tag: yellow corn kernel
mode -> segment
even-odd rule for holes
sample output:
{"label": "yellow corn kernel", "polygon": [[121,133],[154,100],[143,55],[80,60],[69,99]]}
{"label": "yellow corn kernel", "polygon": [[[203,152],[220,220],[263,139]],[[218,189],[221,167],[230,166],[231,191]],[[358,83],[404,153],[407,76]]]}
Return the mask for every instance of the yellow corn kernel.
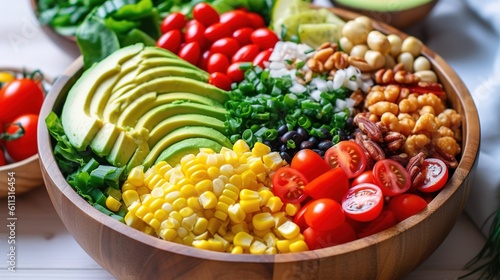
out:
{"label": "yellow corn kernel", "polygon": [[276,247],[267,247],[264,253],[264,254],[273,255],[278,253]]}
{"label": "yellow corn kernel", "polygon": [[165,182],[161,187],[165,195],[173,192],[180,191],[179,185],[170,183],[171,182]]}
{"label": "yellow corn kernel", "polygon": [[251,254],[263,254],[267,248],[265,244],[257,240],[253,242],[252,243],[249,249],[249,250]]}
{"label": "yellow corn kernel", "polygon": [[204,210],[203,211],[203,216],[208,220],[214,217],[214,211],[211,209],[206,209]]}
{"label": "yellow corn kernel", "polygon": [[209,236],[208,233],[208,231],[203,232],[202,234],[198,235],[197,234],[194,238],[194,240],[207,240]]}
{"label": "yellow corn kernel", "polygon": [[295,216],[299,210],[301,206],[299,203],[287,203],[285,207],[285,211],[287,215],[291,216]]}
{"label": "yellow corn kernel", "polygon": [[300,229],[297,224],[296,224],[290,220],[287,220],[281,225],[277,228],[279,233],[285,238],[288,239],[292,239],[297,236],[300,232]]}
{"label": "yellow corn kernel", "polygon": [[172,184],[177,184],[183,177],[184,179],[184,174],[178,169],[180,168],[174,168],[167,173],[168,174],[170,174],[169,180],[168,181]]}
{"label": "yellow corn kernel", "polygon": [[259,230],[266,230],[270,229],[275,226],[274,225],[274,218],[270,213],[262,212],[264,213],[259,213],[254,215],[252,219],[252,224],[254,229]]}
{"label": "yellow corn kernel", "polygon": [[160,228],[161,222],[154,218],[153,217],[149,223],[148,223],[151,227],[155,229],[155,231],[156,231]]}
{"label": "yellow corn kernel", "polygon": [[244,200],[240,200],[240,202],[239,203],[244,212],[248,214],[249,213],[255,212],[260,210],[260,200],[259,198],[255,198],[255,199]]}
{"label": "yellow corn kernel", "polygon": [[188,198],[192,197],[197,196],[196,190],[194,186],[195,185],[190,184],[186,184],[182,186],[179,191],[180,191],[180,193],[181,197]]}
{"label": "yellow corn kernel", "polygon": [[223,190],[221,195],[224,195],[235,201],[237,201],[239,197],[239,190],[236,192],[235,192],[231,190],[226,188],[226,189]]}
{"label": "yellow corn kernel", "polygon": [[223,236],[227,233],[227,227],[223,226],[219,227],[219,228],[216,234],[217,236],[217,234]]}
{"label": "yellow corn kernel", "polygon": [[240,139],[238,139],[233,145],[233,151],[236,151],[234,152],[242,154],[249,151],[250,151],[250,147],[248,145],[244,140]]}
{"label": "yellow corn kernel", "polygon": [[283,206],[283,202],[281,200],[278,196],[274,196],[270,198],[269,197],[268,203],[267,201],[266,207],[268,207],[273,213],[281,210]]}
{"label": "yellow corn kernel", "polygon": [[255,157],[259,157],[259,158],[271,152],[271,148],[265,144],[264,144],[260,142],[256,142],[254,145],[253,149],[252,147],[252,156]]}
{"label": "yellow corn kernel", "polygon": [[232,245],[234,238],[235,234],[231,231],[226,231],[226,234],[222,236],[224,237],[223,238],[226,240]]}
{"label": "yellow corn kernel", "polygon": [[242,184],[242,179],[241,175],[237,174],[233,174],[233,175],[229,177],[229,183],[230,183],[240,188],[241,188]]}
{"label": "yellow corn kernel", "polygon": [[244,251],[242,247],[240,246],[234,246],[231,251],[231,254],[243,254],[243,250]]}
{"label": "yellow corn kernel", "polygon": [[206,170],[199,170],[197,171],[196,171],[189,177],[192,183],[193,182],[195,184],[202,181],[207,180],[211,179],[210,176]]}
{"label": "yellow corn kernel", "polygon": [[217,198],[213,192],[209,191],[204,191],[199,197],[199,201],[203,208],[206,209],[210,209],[215,208],[215,207],[217,204]]}
{"label": "yellow corn kernel", "polygon": [[154,168],[156,173],[164,177],[167,172],[172,169],[172,166],[167,163],[168,162],[162,161],[155,164],[155,168]]}
{"label": "yellow corn kernel", "polygon": [[203,232],[207,231],[208,225],[208,221],[206,218],[202,217],[198,217],[195,223],[193,230],[192,230],[194,234],[198,235],[203,233]]}
{"label": "yellow corn kernel", "polygon": [[209,148],[200,148],[200,153],[212,154],[216,153],[215,152],[213,149]]}
{"label": "yellow corn kernel", "polygon": [[270,198],[274,196],[273,192],[266,188],[262,188],[264,189],[258,191],[259,196],[261,201],[260,202],[260,206],[265,206],[268,202]]}
{"label": "yellow corn kernel", "polygon": [[187,236],[189,235],[189,233],[187,229],[183,227],[179,227],[177,230],[177,236],[182,239]]}
{"label": "yellow corn kernel", "polygon": [[192,242],[192,246],[199,249],[210,250],[210,245],[208,241],[206,240],[195,240]]}
{"label": "yellow corn kernel", "polygon": [[216,210],[214,214],[215,217],[222,221],[225,221],[227,219],[228,215],[228,214],[222,211],[218,210]]}
{"label": "yellow corn kernel", "polygon": [[[236,235],[237,234],[240,232],[247,232],[248,234],[248,227],[247,223],[243,222],[241,223],[235,224],[231,226],[231,232]],[[234,239],[233,242],[234,244]]]}
{"label": "yellow corn kernel", "polygon": [[276,243],[276,247],[280,253],[286,253],[290,252],[290,241],[288,240],[277,240]]}
{"label": "yellow corn kernel", "polygon": [[223,246],[224,250],[225,250],[229,247],[230,243],[220,235],[218,233],[214,235],[214,239],[215,239],[221,242]]}
{"label": "yellow corn kernel", "polygon": [[195,155],[193,154],[187,154],[185,155],[181,158],[181,159],[179,163],[180,163],[182,167],[183,166],[189,162],[194,161],[195,159]]}
{"label": "yellow corn kernel", "polygon": [[192,180],[191,182],[190,178],[189,178],[184,177],[180,179],[177,183],[177,184],[179,187],[179,188],[183,187],[183,186],[188,184],[192,184]]}
{"label": "yellow corn kernel", "polygon": [[124,223],[128,225],[128,226],[132,226],[132,225],[137,218],[134,213],[130,212],[129,212],[125,215],[124,219]]}
{"label": "yellow corn kernel", "polygon": [[[125,181],[124,184],[123,183],[121,190],[122,188],[122,193],[128,190],[137,190],[138,187],[130,183],[127,181]],[[142,183],[139,187],[142,187],[143,186]]]}
{"label": "yellow corn kernel", "polygon": [[272,230],[268,229],[262,230],[255,229],[255,226],[252,231],[253,235],[255,235],[257,237],[262,238],[268,233]]}
{"label": "yellow corn kernel", "polygon": [[162,207],[165,202],[166,201],[162,198],[155,198],[157,199],[153,199],[149,206],[150,211],[153,212],[157,211],[157,210],[162,208]]}
{"label": "yellow corn kernel", "polygon": [[161,176],[157,174],[154,174],[147,183],[147,186],[151,191],[155,186],[160,185],[167,181]]}
{"label": "yellow corn kernel", "polygon": [[166,212],[169,214],[173,211],[173,205],[172,207],[171,203],[165,202],[162,206],[161,208]]}
{"label": "yellow corn kernel", "polygon": [[229,178],[226,176],[222,174],[221,174],[217,177],[220,179],[225,183],[223,184],[227,184],[229,182]]}
{"label": "yellow corn kernel", "polygon": [[174,202],[173,200],[172,205],[175,211],[179,211],[184,208],[187,207],[187,200],[183,197],[178,197]]}
{"label": "yellow corn kernel", "polygon": [[190,234],[189,234],[182,239],[183,244],[190,246],[192,246],[193,240],[194,242],[194,237]]}
{"label": "yellow corn kernel", "polygon": [[179,222],[179,223],[182,222],[183,218],[180,214],[179,212],[174,210],[175,211],[173,211],[169,213],[169,217],[173,218]]}
{"label": "yellow corn kernel", "polygon": [[211,218],[208,221],[207,231],[213,236],[218,230],[219,228],[222,224],[220,220],[215,217]]}
{"label": "yellow corn kernel", "polygon": [[209,164],[207,159],[207,165],[212,165],[207,169],[207,173],[210,179],[216,179],[220,174],[219,168],[215,166],[212,166],[215,164]]}
{"label": "yellow corn kernel", "polygon": [[141,203],[146,206],[149,206],[150,204],[154,199],[150,193],[146,194],[145,194],[141,196],[140,197]]}
{"label": "yellow corn kernel", "polygon": [[192,197],[187,198],[187,206],[194,210],[195,211],[201,210],[202,208],[198,199],[196,196],[192,196]]}
{"label": "yellow corn kernel", "polygon": [[276,247],[277,245],[277,240],[278,240],[276,236],[272,232],[268,232],[263,236],[263,240],[264,240],[268,248],[269,247]]}
{"label": "yellow corn kernel", "polygon": [[136,212],[139,207],[143,205],[139,202],[133,202],[128,208],[127,206],[128,213],[133,213],[135,215]]}
{"label": "yellow corn kernel", "polygon": [[240,204],[238,203],[231,205],[228,207],[228,211],[229,217],[230,218],[232,222],[237,223],[237,224],[242,222],[245,220],[246,214],[244,210],[242,209]]}
{"label": "yellow corn kernel", "polygon": [[179,210],[179,214],[184,218],[185,218],[192,215],[193,213],[194,215],[194,211],[190,208],[186,206],[186,207],[183,208]]}
{"label": "yellow corn kernel", "polygon": [[168,217],[168,213],[164,210],[160,208],[161,209],[156,210],[154,213],[154,218],[160,221],[160,222],[164,220]]}
{"label": "yellow corn kernel", "polygon": [[259,199],[260,202],[260,197],[258,192],[253,190],[247,189],[242,189],[240,192],[239,196],[241,200],[248,200],[255,199]]}
{"label": "yellow corn kernel", "polygon": [[224,147],[220,150],[220,154],[222,154],[226,163],[231,165],[235,165],[239,163],[239,158],[237,154],[237,153],[230,149]]}
{"label": "yellow corn kernel", "polygon": [[130,172],[127,177],[127,182],[137,187],[139,187],[143,185],[144,181],[144,167],[142,166],[138,166],[131,169]]}
{"label": "yellow corn kernel", "polygon": [[192,215],[186,217],[182,220],[181,225],[188,230],[191,231],[193,230],[197,221],[198,217],[194,212]]}
{"label": "yellow corn kernel", "polygon": [[165,193],[163,187],[159,187],[157,188],[153,188],[155,189],[151,190],[151,196],[155,198],[164,197]]}
{"label": "yellow corn kernel", "polygon": [[205,170],[206,172],[207,167],[205,164],[201,163],[199,163],[203,161],[191,161],[193,162],[184,166],[183,167],[184,172],[186,177],[190,178],[196,171]]}
{"label": "yellow corn kernel", "polygon": [[275,228],[277,228],[282,225],[282,224],[288,220],[290,220],[286,217],[286,213],[281,211],[279,212],[272,213],[273,216],[275,220]]}
{"label": "yellow corn kernel", "polygon": [[180,192],[178,191],[174,191],[166,193],[165,197],[165,201],[171,203],[172,203],[177,199],[181,197]]}
{"label": "yellow corn kernel", "polygon": [[269,170],[269,168],[265,165],[264,164],[261,160],[256,160],[250,163],[250,168],[255,174],[259,174],[264,173],[267,177],[267,173]]}
{"label": "yellow corn kernel", "polygon": [[235,201],[227,196],[223,195],[220,195],[218,199],[219,202],[222,202],[228,205],[228,206],[236,203],[235,202]]}
{"label": "yellow corn kernel", "polygon": [[229,179],[234,173],[234,169],[232,165],[228,163],[223,165],[220,168],[220,174],[228,177]]}
{"label": "yellow corn kernel", "polygon": [[200,181],[195,184],[195,189],[197,193],[197,194],[201,194],[205,192],[213,192],[213,185],[212,181],[208,179],[205,179]]}
{"label": "yellow corn kernel", "polygon": [[242,188],[251,189],[256,189],[257,185],[257,177],[253,170],[246,170],[241,174],[242,178]]}
{"label": "yellow corn kernel", "polygon": [[125,206],[129,207],[133,202],[140,202],[139,195],[136,190],[127,190],[122,193],[122,199],[125,205]]}
{"label": "yellow corn kernel", "polygon": [[278,152],[273,152],[263,156],[262,159],[263,163],[271,170],[274,171],[283,166],[284,164],[284,162]]}
{"label": "yellow corn kernel", "polygon": [[289,246],[290,252],[301,252],[308,251],[309,249],[305,241],[301,240],[293,242]]}
{"label": "yellow corn kernel", "polygon": [[208,240],[209,246],[210,246],[210,250],[219,252],[223,252],[225,251],[224,244],[219,240],[212,238]]}
{"label": "yellow corn kernel", "polygon": [[140,218],[141,218],[148,213],[149,213],[149,210],[147,206],[142,205],[136,210],[135,215]]}
{"label": "yellow corn kernel", "polygon": [[164,229],[160,230],[160,237],[164,239],[164,240],[173,241],[177,236],[177,231],[175,229],[167,228],[168,229]]}
{"label": "yellow corn kernel", "polygon": [[170,217],[165,220],[165,227],[168,228],[177,230],[181,225],[179,221],[172,217]]}
{"label": "yellow corn kernel", "polygon": [[246,232],[242,231],[239,231],[235,236],[233,242],[235,246],[239,246],[245,249],[249,249],[249,248],[251,245],[254,238],[253,236]]}
{"label": "yellow corn kernel", "polygon": [[138,186],[137,191],[140,197],[141,196],[145,194],[149,194],[150,192],[149,188],[145,186],[141,186],[143,187],[139,187]]}

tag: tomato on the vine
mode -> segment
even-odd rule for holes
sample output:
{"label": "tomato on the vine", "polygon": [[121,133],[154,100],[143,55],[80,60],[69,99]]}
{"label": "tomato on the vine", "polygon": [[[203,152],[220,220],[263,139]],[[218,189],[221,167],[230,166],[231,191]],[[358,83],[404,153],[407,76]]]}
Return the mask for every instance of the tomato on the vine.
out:
{"label": "tomato on the vine", "polygon": [[20,131],[20,125],[24,131],[24,135],[14,140],[5,140],[5,147],[7,152],[14,161],[20,161],[34,155],[38,152],[37,143],[37,129],[38,115],[34,114],[28,114],[17,117],[13,122],[8,125],[5,132],[10,135],[14,135]]}
{"label": "tomato on the vine", "polygon": [[380,187],[382,191],[385,196],[394,196],[406,192],[411,186],[411,179],[409,174],[405,168],[398,162],[394,160],[390,159],[384,159],[376,162],[373,168],[374,180],[376,184]]}
{"label": "tomato on the vine", "polygon": [[351,186],[355,186],[362,183],[368,183],[375,184],[373,173],[373,171],[371,170],[366,170],[354,178],[352,182],[351,181]]}
{"label": "tomato on the vine", "polygon": [[205,26],[209,26],[217,22],[219,22],[220,18],[218,13],[210,4],[201,2],[195,5],[192,12],[193,13],[193,17]]}
{"label": "tomato on the vine", "polygon": [[394,213],[398,222],[399,222],[423,210],[427,205],[427,201],[418,195],[414,194],[406,193],[392,197],[389,202],[388,206]]}
{"label": "tomato on the vine", "polygon": [[304,192],[304,187],[308,182],[305,176],[297,170],[287,166],[278,169],[272,178],[272,190],[275,195],[281,198],[282,201],[286,203],[299,203],[303,201],[307,196]]}
{"label": "tomato on the vine", "polygon": [[340,141],[335,145],[329,148],[326,152],[324,158],[325,160],[332,168],[337,167],[341,167],[346,173],[349,178],[353,178],[357,176],[362,173],[365,169],[367,162],[366,156],[364,152],[360,146],[356,143],[351,141]]}
{"label": "tomato on the vine", "polygon": [[423,192],[434,192],[440,190],[446,183],[448,179],[448,169],[445,163],[441,160],[437,158],[426,158],[423,163],[421,170],[425,178],[424,183],[417,189]]}
{"label": "tomato on the vine", "polygon": [[342,200],[342,206],[344,213],[352,219],[357,221],[366,222],[373,220],[381,213],[384,204],[384,200],[382,192],[378,186],[370,183],[362,183],[350,188]]}
{"label": "tomato on the vine", "polygon": [[334,200],[340,203],[342,199],[349,189],[349,183],[348,178],[344,171],[338,167],[337,168],[331,169],[317,177],[308,183],[304,188],[304,192],[308,195],[315,199],[324,198],[329,198]]}
{"label": "tomato on the vine", "polygon": [[392,210],[388,209],[383,209],[379,216],[373,220],[369,222],[359,231],[357,233],[358,238],[363,238],[370,235],[380,232],[394,226],[397,222],[395,214]]}
{"label": "tomato on the vine", "polygon": [[168,15],[163,19],[161,24],[160,29],[163,35],[169,31],[174,30],[181,30],[186,25],[187,21],[187,20],[184,14],[180,12],[173,12]]}
{"label": "tomato on the vine", "polygon": [[19,78],[21,79],[16,79],[4,85],[0,90],[0,107],[4,109],[0,109],[0,122],[6,124],[11,122],[16,118],[22,115],[29,114],[39,114],[44,98],[44,91],[40,80],[32,78]]}
{"label": "tomato on the vine", "polygon": [[345,216],[342,209],[341,205],[333,199],[325,198],[320,198],[312,201],[308,206],[305,211],[304,216],[306,222],[308,226],[316,230],[323,231],[327,231],[332,230],[340,226],[345,220]]}
{"label": "tomato on the vine", "polygon": [[310,227],[306,228],[303,232],[304,240],[308,246],[308,248],[312,250],[324,248],[345,243],[356,240],[356,233],[353,228],[349,223],[345,222],[339,226],[329,231],[322,231],[316,230]]}
{"label": "tomato on the vine", "polygon": [[301,172],[307,178],[309,182],[324,173],[330,170],[330,167],[317,153],[310,149],[302,149],[297,152],[292,159],[291,163],[291,167]]}

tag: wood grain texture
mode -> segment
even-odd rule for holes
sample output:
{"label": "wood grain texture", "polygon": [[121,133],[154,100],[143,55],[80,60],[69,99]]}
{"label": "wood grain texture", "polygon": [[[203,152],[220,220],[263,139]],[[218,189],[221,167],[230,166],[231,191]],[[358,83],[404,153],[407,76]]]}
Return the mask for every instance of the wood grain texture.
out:
{"label": "wood grain texture", "polygon": [[[471,186],[471,177],[476,166],[479,147],[479,118],[470,94],[461,80],[446,62],[431,50],[424,47],[423,54],[428,57],[448,94],[449,102],[463,117],[463,131],[462,156],[459,164],[446,186],[423,211],[389,229],[374,235],[345,244],[302,253],[271,255],[236,255],[200,250],[187,246],[164,241],[133,229],[99,212],[82,199],[65,181],[54,160],[50,138],[43,124],[39,123],[39,137],[42,172],[50,198],[60,218],[82,248],[99,264],[119,279],[333,279],[400,279],[417,267],[440,245],[449,233],[463,209]],[[42,119],[52,110],[59,110],[70,87],[81,74],[82,61],[80,57],[56,83],[47,97],[41,112]],[[382,23],[376,23],[375,27],[383,32],[397,34],[405,38],[406,35]],[[353,18],[358,14],[332,8],[334,12],[346,19]]]}

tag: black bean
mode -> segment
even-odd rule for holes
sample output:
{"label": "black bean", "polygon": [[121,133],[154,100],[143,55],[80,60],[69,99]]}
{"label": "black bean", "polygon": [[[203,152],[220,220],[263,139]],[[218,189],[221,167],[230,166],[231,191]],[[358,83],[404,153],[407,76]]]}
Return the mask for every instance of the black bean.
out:
{"label": "black bean", "polygon": [[307,138],[303,138],[303,136],[298,133],[297,132],[294,136],[293,134],[292,140],[295,142],[296,146],[298,146]]}
{"label": "black bean", "polygon": [[279,146],[279,151],[282,152],[286,152],[288,149],[287,145],[285,144],[283,144]]}
{"label": "black bean", "polygon": [[348,117],[346,121],[346,128],[350,129],[351,128],[353,127],[354,122],[353,117]]}
{"label": "black bean", "polygon": [[347,140],[347,136],[348,137],[346,133],[342,130],[338,130],[338,133],[337,133],[341,141],[342,140]]}
{"label": "black bean", "polygon": [[285,144],[286,144],[288,140],[292,140],[295,134],[296,136],[297,132],[295,131],[289,131],[287,132],[281,137],[281,142]]}
{"label": "black bean", "polygon": [[332,136],[329,130],[323,127],[321,127],[320,130],[323,134],[324,136],[324,138],[329,139],[333,138],[332,137]]}
{"label": "black bean", "polygon": [[281,125],[277,130],[277,132],[279,136],[283,136],[287,131],[288,133],[288,128],[286,124],[285,125]]}
{"label": "black bean", "polygon": [[300,149],[311,149],[315,147],[315,144],[314,146],[313,142],[306,140],[307,141],[303,141],[300,145]]}
{"label": "black bean", "polygon": [[326,151],[327,150],[334,145],[332,141],[330,140],[324,140],[322,141],[318,144],[318,148],[323,151]]}
{"label": "black bean", "polygon": [[303,139],[307,139],[309,138],[309,134],[308,134],[307,130],[302,127],[298,127],[297,129],[297,133],[303,137]]}
{"label": "black bean", "polygon": [[319,142],[318,138],[317,138],[313,136],[309,138],[308,141],[312,142],[313,146],[317,146],[319,143]]}
{"label": "black bean", "polygon": [[319,155],[323,154],[321,153],[323,152],[324,155],[324,152],[320,150],[318,149],[313,149],[313,151]]}
{"label": "black bean", "polygon": [[280,155],[284,161],[285,160],[289,165],[291,163],[292,157],[291,155],[286,152],[280,152]]}

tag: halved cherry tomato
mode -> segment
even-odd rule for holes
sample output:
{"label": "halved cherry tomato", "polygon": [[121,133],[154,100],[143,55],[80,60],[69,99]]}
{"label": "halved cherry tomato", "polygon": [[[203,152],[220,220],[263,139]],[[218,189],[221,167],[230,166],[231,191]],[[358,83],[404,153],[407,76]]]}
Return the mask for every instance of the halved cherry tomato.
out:
{"label": "halved cherry tomato", "polygon": [[226,73],[227,69],[229,66],[229,60],[225,55],[218,53],[214,53],[208,58],[207,69],[209,73],[212,73],[217,72]]}
{"label": "halved cherry tomato", "polygon": [[251,39],[252,43],[257,44],[261,50],[269,49],[270,48],[274,48],[275,44],[279,41],[279,39],[275,33],[267,28],[261,28],[254,30],[254,31],[251,35]]}
{"label": "halved cherry tomato", "polygon": [[351,186],[355,186],[361,183],[368,183],[375,184],[373,173],[373,171],[371,170],[366,170],[352,180]]}
{"label": "halved cherry tomato", "polygon": [[411,182],[409,174],[405,168],[398,162],[394,160],[390,159],[384,159],[376,162],[373,168],[374,180],[376,184],[380,187],[382,191],[385,196],[394,196],[405,192],[411,187]]}
{"label": "halved cherry tomato", "polygon": [[396,216],[396,220],[399,222],[423,210],[427,206],[427,202],[423,198],[418,195],[414,194],[405,193],[392,197],[388,204],[388,208],[392,210]]}
{"label": "halved cherry tomato", "polygon": [[206,49],[208,42],[207,43],[204,33],[205,35],[205,28],[201,23],[196,20],[192,20],[186,27],[184,35],[184,41],[187,43],[194,42],[198,42],[199,45],[202,50]]}
{"label": "halved cherry tomato", "polygon": [[168,50],[176,54],[177,54],[180,48],[182,42],[183,36],[180,30],[176,29],[165,32],[158,40],[157,39],[156,46],[157,46]]}
{"label": "halved cherry tomato", "polygon": [[241,62],[234,62],[236,63],[232,63],[227,69],[226,73],[229,78],[234,82],[241,82],[244,78],[244,70],[240,69],[240,66]]}
{"label": "halved cherry tomato", "polygon": [[309,205],[305,211],[304,216],[306,222],[308,226],[316,230],[323,231],[329,231],[334,229],[338,227],[345,222],[345,216],[342,209],[341,205],[333,199],[321,198],[312,201]]}
{"label": "halved cherry tomato", "polygon": [[337,167],[341,167],[346,173],[349,178],[353,178],[357,176],[363,172],[366,166],[367,162],[366,156],[364,152],[360,146],[356,143],[351,141],[340,141],[340,142],[328,149],[325,154],[324,159],[332,168]]}
{"label": "halved cherry tomato", "polygon": [[392,210],[388,209],[383,209],[379,216],[375,219],[367,223],[357,234],[358,238],[363,238],[370,235],[380,232],[394,226],[397,222],[395,214]]}
{"label": "halved cherry tomato", "polygon": [[169,31],[174,30],[180,30],[184,28],[187,22],[187,20],[184,14],[179,12],[173,12],[168,15],[163,19],[161,24],[160,29],[163,35]]}
{"label": "halved cherry tomato", "polygon": [[244,46],[237,50],[235,54],[232,57],[232,62],[252,62],[254,59],[259,53],[259,47],[255,44],[250,44]]}
{"label": "halved cherry tomato", "polygon": [[210,74],[208,83],[211,84],[219,88],[227,91],[231,89],[232,80],[226,75],[224,73],[218,72],[214,72]]}
{"label": "halved cherry tomato", "polygon": [[218,13],[210,4],[201,2],[197,4],[193,7],[193,11],[192,11],[194,19],[198,20],[199,22],[205,26],[209,26],[215,23],[219,22],[220,18]]}
{"label": "halved cherry tomato", "polygon": [[15,135],[21,129],[19,125],[21,125],[24,130],[24,135],[14,140],[9,140],[5,141],[5,147],[7,152],[11,158],[15,161],[20,161],[34,155],[38,153],[37,140],[37,129],[38,115],[34,114],[28,114],[17,117],[13,122],[8,125],[6,129],[6,133],[10,135]]}
{"label": "halved cherry tomato", "polygon": [[384,204],[384,200],[382,192],[378,186],[370,183],[362,183],[350,188],[342,200],[342,207],[346,215],[355,220],[363,222],[367,222],[373,220],[381,213]]}
{"label": "halved cherry tomato", "polygon": [[230,28],[231,32],[231,33],[236,30],[245,27],[251,27],[251,23],[248,17],[246,12],[239,10],[233,10],[221,14],[220,17],[220,23],[226,25]]}
{"label": "halved cherry tomato", "polygon": [[448,169],[446,165],[442,160],[435,158],[426,158],[423,164],[421,169],[423,174],[425,178],[423,185],[419,186],[418,189],[423,192],[434,192],[440,190],[446,183],[448,179]]}
{"label": "halved cherry tomato", "polygon": [[0,90],[0,122],[6,124],[11,122],[16,118],[22,115],[29,114],[39,114],[44,98],[44,92],[42,87],[41,80],[39,80],[28,78],[19,78],[21,79],[16,79],[4,85]]}
{"label": "halved cherry tomato", "polygon": [[308,182],[305,176],[297,170],[290,167],[280,167],[272,177],[272,190],[275,195],[281,198],[282,201],[286,203],[299,203],[303,201],[307,196],[303,190],[304,187]]}
{"label": "halved cherry tomato", "polygon": [[273,51],[273,50],[271,47],[270,49],[264,50],[259,53],[254,59],[252,63],[253,65],[258,66],[262,68],[265,68],[264,62],[270,61],[269,60],[269,59]]}
{"label": "halved cherry tomato", "polygon": [[309,227],[303,231],[304,239],[310,250],[320,249],[353,241],[356,239],[356,233],[353,228],[349,223],[345,222],[336,228],[329,231],[320,231]]}
{"label": "halved cherry tomato", "polygon": [[253,29],[249,27],[244,27],[239,29],[238,29],[233,32],[232,37],[236,39],[241,44],[239,45],[244,46],[252,43],[250,38],[253,31]]}
{"label": "halved cherry tomato", "polygon": [[210,51],[213,53],[219,53],[224,54],[227,58],[232,58],[235,53],[240,49],[240,46],[237,40],[233,38],[222,38],[212,43],[210,47]]}
{"label": "halved cherry tomato", "polygon": [[309,182],[313,180],[317,177],[330,170],[330,167],[317,153],[310,149],[302,149],[297,152],[292,159],[291,163],[291,167],[295,169],[300,171],[306,177]]}
{"label": "halved cherry tomato", "polygon": [[206,28],[204,34],[205,38],[209,40],[210,42],[214,42],[219,39],[223,38],[230,37],[233,31],[225,24],[219,22],[211,25]]}
{"label": "halved cherry tomato", "polygon": [[181,48],[178,53],[178,56],[196,66],[200,58],[201,53],[201,49],[199,43],[195,41],[188,43],[181,47]]}
{"label": "halved cherry tomato", "polygon": [[344,171],[338,167],[337,168],[331,169],[317,177],[308,183],[304,188],[304,192],[308,195],[315,199],[324,198],[329,198],[334,200],[340,203],[345,195],[349,189],[349,183],[348,178]]}

